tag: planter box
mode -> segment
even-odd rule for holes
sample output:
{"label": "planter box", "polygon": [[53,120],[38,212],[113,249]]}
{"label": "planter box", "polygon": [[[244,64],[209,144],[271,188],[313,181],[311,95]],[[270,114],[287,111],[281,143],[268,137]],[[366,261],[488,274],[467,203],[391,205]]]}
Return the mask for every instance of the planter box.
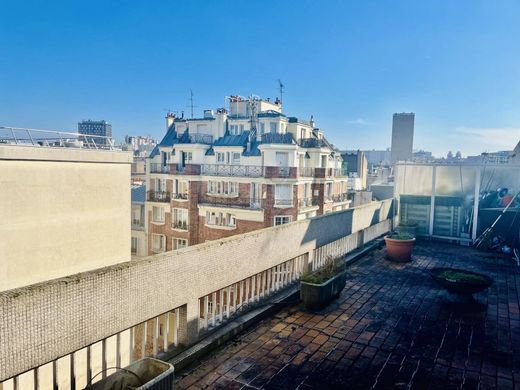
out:
{"label": "planter box", "polygon": [[346,282],[347,272],[343,271],[322,284],[316,284],[300,281],[300,297],[307,308],[314,310],[323,308],[329,304],[331,300],[339,296],[340,293],[345,286]]}
{"label": "planter box", "polygon": [[173,390],[174,386],[174,368],[171,364],[152,358],[145,358],[137,361],[122,369],[91,385],[86,386],[84,390],[108,390],[121,389]]}
{"label": "planter box", "polygon": [[385,236],[385,241],[387,254],[387,258],[392,261],[399,262],[407,262],[411,261],[411,257],[415,238],[404,240],[394,239],[389,236]]}

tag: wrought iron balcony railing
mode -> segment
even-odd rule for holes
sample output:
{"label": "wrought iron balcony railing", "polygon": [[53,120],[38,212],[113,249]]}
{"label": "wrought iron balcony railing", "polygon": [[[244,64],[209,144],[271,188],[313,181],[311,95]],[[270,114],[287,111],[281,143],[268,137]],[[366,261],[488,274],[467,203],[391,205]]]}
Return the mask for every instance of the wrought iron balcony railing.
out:
{"label": "wrought iron balcony railing", "polygon": [[165,165],[158,163],[151,163],[150,166],[150,172],[153,173],[169,173],[170,169],[168,164],[166,165]]}
{"label": "wrought iron balcony railing", "polygon": [[159,202],[170,202],[171,198],[171,196],[170,192],[166,191],[148,191],[147,194],[147,199],[148,201]]}
{"label": "wrought iron balcony railing", "polygon": [[262,166],[233,165],[221,164],[203,164],[201,167],[201,174],[205,175],[216,176],[244,177],[262,177],[264,174],[264,170]]}
{"label": "wrought iron balcony railing", "polygon": [[173,199],[180,200],[187,200],[188,198],[188,193],[173,193],[172,195]]}
{"label": "wrought iron balcony railing", "polygon": [[299,169],[298,167],[299,176],[304,177],[314,177],[315,175],[315,168],[311,167],[300,167]]}
{"label": "wrought iron balcony railing", "polygon": [[188,230],[188,225],[187,221],[173,221],[172,223],[172,227],[173,229]]}
{"label": "wrought iron balcony railing", "polygon": [[301,208],[315,206],[319,205],[319,198],[315,197],[308,197],[306,198],[302,198],[298,200],[298,207]]}

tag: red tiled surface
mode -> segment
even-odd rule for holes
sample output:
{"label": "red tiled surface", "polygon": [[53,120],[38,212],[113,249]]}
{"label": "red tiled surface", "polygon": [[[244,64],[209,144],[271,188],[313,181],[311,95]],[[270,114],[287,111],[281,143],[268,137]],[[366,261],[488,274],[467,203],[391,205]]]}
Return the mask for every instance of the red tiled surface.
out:
{"label": "red tiled surface", "polygon": [[[373,252],[349,268],[349,278],[340,298],[320,312],[309,312],[296,304],[261,322],[257,326],[178,375],[176,389],[225,388],[308,389],[312,388],[375,389],[401,388],[424,389],[520,389],[520,314],[519,307],[520,273],[513,261],[468,248],[437,243],[420,243],[415,249],[413,263],[395,264],[384,259],[384,249]],[[479,313],[456,313],[442,302],[442,290],[429,278],[428,269],[435,266],[451,266],[485,273],[495,280],[489,291],[476,295],[479,301],[487,303],[487,311]]]}

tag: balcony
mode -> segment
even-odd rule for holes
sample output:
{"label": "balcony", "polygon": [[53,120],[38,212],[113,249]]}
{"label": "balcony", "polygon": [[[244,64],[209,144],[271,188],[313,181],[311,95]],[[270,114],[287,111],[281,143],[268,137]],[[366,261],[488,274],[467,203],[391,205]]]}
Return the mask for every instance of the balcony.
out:
{"label": "balcony", "polygon": [[[15,382],[19,388],[34,388],[34,382],[50,381],[57,388],[83,388],[99,371],[94,372],[88,367],[120,367],[144,356],[173,355],[180,352],[178,347],[195,343],[213,329],[248,311],[296,285],[299,277],[307,269],[317,269],[323,265],[326,254],[345,254],[387,232],[391,226],[390,213],[392,201],[378,202],[322,217],[304,220],[277,227],[184,248],[181,252],[163,253],[146,261],[133,261],[75,275],[73,281],[69,278],[53,280],[40,284],[37,289],[23,288],[0,293],[3,313],[7,313],[0,328],[0,338],[11,342],[0,344],[1,367],[0,382],[12,378],[8,386]],[[170,249],[169,243],[165,241],[154,246],[153,252]],[[193,274],[194,266],[198,269],[211,269],[212,273],[198,272]],[[8,338],[14,332],[25,337]],[[190,287],[172,290],[172,286],[186,286]],[[74,369],[71,376],[69,369],[72,365]],[[60,310],[48,310],[49,306]]]}
{"label": "balcony", "polygon": [[188,193],[173,193],[172,195],[172,199],[177,200],[188,200]]}
{"label": "balcony", "polygon": [[165,165],[158,163],[150,163],[150,173],[169,173],[170,171],[169,164]]}
{"label": "balcony", "polygon": [[134,230],[143,230],[144,228],[144,221],[143,221],[140,219],[132,219],[131,224],[131,229]]}
{"label": "balcony", "polygon": [[330,178],[335,177],[342,177],[346,176],[344,173],[343,169],[339,168],[326,168],[325,171],[326,177]]}
{"label": "balcony", "polygon": [[166,191],[147,191],[147,200],[153,202],[162,202],[169,203],[171,199],[171,193]]}
{"label": "balcony", "polygon": [[173,221],[171,227],[173,228],[171,229],[175,229],[187,231],[188,229],[188,224],[186,220],[181,220],[177,221]]}
{"label": "balcony", "polygon": [[309,207],[318,206],[319,204],[319,198],[317,197],[306,197],[308,198],[304,198],[298,199],[298,207],[301,208],[305,208]]}
{"label": "balcony", "polygon": [[231,165],[225,164],[203,164],[201,167],[201,175],[217,176],[238,177],[262,177],[264,169],[262,166]]}
{"label": "balcony", "polygon": [[293,205],[293,199],[287,199],[275,198],[274,202],[274,206],[277,207],[292,207]]}
{"label": "balcony", "polygon": [[344,193],[340,194],[336,194],[331,196],[332,197],[327,197],[327,199],[333,202],[342,202],[351,201],[353,197],[353,194],[349,193]]}
{"label": "balcony", "polygon": [[298,170],[298,175],[301,177],[315,177],[315,168],[313,167],[299,167]]}
{"label": "balcony", "polygon": [[238,196],[234,197],[227,197],[209,196],[207,195],[199,198],[199,204],[205,206],[213,206],[220,207],[237,208],[262,209],[264,206],[265,200],[258,198],[242,197]]}
{"label": "balcony", "polygon": [[[508,260],[490,256],[467,247],[435,242],[421,242],[415,247],[416,260],[407,264],[396,264],[386,261],[384,249],[375,250],[348,267],[349,277],[345,288],[335,302],[319,312],[304,311],[298,304],[293,304],[234,339],[195,367],[178,372],[176,388],[184,389],[190,386],[216,388],[330,389],[420,389],[513,388],[519,384],[518,369],[519,333],[520,329],[518,296],[519,288],[512,275],[519,275],[518,268]],[[443,303],[440,288],[433,283],[428,274],[430,268],[436,266],[468,267],[468,260],[473,271],[493,274],[496,283],[485,293],[481,293],[479,299],[488,302],[487,313],[459,315]]]}

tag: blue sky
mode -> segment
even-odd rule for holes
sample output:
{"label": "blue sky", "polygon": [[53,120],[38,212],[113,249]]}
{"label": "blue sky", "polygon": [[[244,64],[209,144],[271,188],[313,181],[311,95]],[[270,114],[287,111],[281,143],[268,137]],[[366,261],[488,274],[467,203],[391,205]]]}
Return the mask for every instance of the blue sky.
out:
{"label": "blue sky", "polygon": [[331,141],[341,148],[379,149],[390,146],[392,112],[416,112],[415,146],[444,156],[448,150],[461,150],[464,155],[496,150],[512,149],[520,137],[520,2],[514,1],[286,1],[89,1],[2,1],[0,5],[0,124],[23,127],[75,130],[80,119],[105,119],[112,123],[115,137],[121,138],[126,134],[150,134],[159,138],[163,135],[165,109],[189,112],[189,88],[195,93],[196,115],[204,109],[222,106],[224,95],[253,93],[265,97],[277,97],[277,78],[285,83],[284,108],[287,114],[308,119],[312,115]]}

